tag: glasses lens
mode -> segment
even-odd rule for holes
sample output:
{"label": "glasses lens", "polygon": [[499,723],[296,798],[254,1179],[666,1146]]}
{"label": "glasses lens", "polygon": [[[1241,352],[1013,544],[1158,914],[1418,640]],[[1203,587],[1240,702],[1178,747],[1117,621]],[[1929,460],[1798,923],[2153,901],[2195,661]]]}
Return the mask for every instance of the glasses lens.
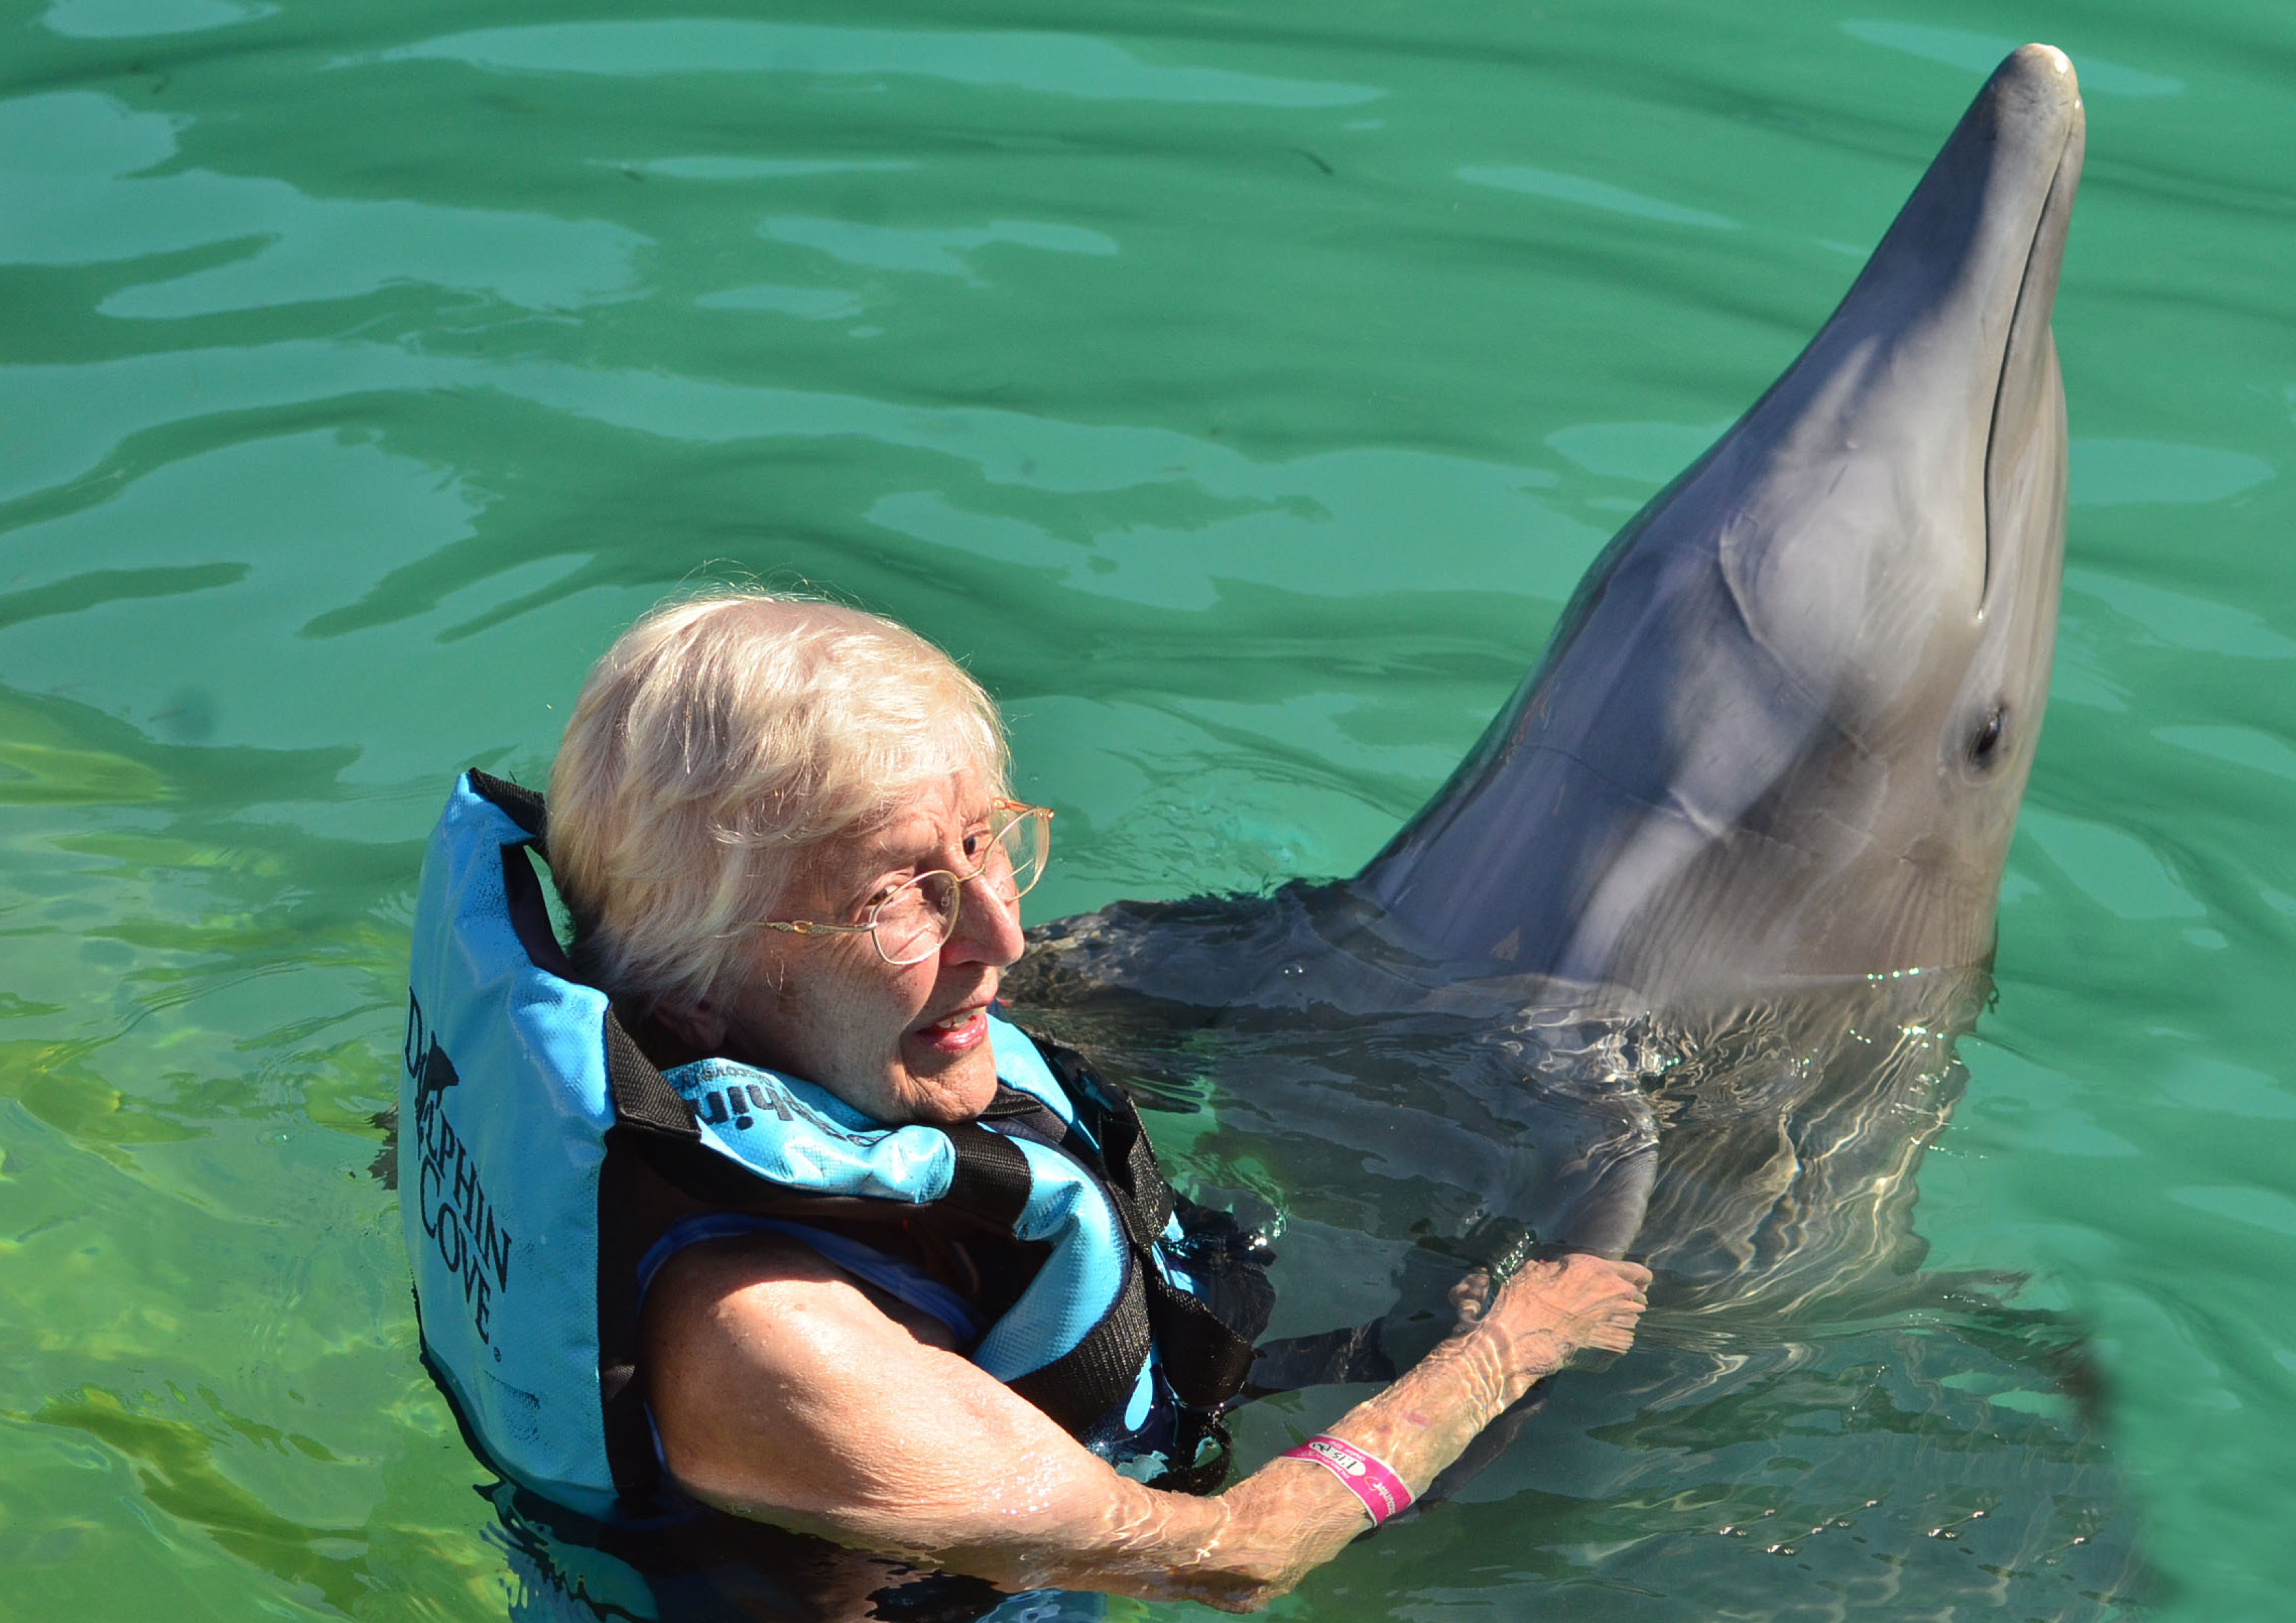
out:
{"label": "glasses lens", "polygon": [[903,885],[878,906],[873,916],[874,937],[882,956],[898,966],[920,962],[939,951],[953,930],[959,904],[959,886],[955,877],[945,872],[924,873]]}
{"label": "glasses lens", "polygon": [[1040,808],[1000,807],[992,816],[992,846],[982,872],[1003,898],[1012,901],[1027,893],[1041,877],[1048,853],[1049,816]]}

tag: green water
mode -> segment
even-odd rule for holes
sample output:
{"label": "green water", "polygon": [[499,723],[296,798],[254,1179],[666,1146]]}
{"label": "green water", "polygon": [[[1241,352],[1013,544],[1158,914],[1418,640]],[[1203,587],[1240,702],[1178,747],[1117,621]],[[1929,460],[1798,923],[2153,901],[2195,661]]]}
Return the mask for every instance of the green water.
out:
{"label": "green water", "polygon": [[[1571,583],[1610,531],[1756,395],[1820,321],[1996,56],[2025,37],[2066,47],[2088,89],[2090,152],[2056,318],[2076,439],[2064,616],[2048,725],[2004,891],[1997,1003],[1962,1046],[1970,1086],[1919,1181],[1934,1266],[2030,1273],[2027,1298],[2079,1325],[2101,1381],[2079,1443],[2112,1485],[2083,1510],[2150,1572],[2091,1610],[2226,1621],[2286,1616],[2296,1474],[2296,1089],[2284,1036],[2296,928],[2296,574],[2287,562],[2296,451],[2296,35],[2285,7],[1664,5],[775,7],[743,20],[621,8],[8,0],[0,26],[0,1617],[491,1619],[522,1593],[449,1416],[419,1370],[394,1197],[370,1172],[390,1104],[419,844],[454,770],[473,763],[539,782],[586,663],[638,611],[695,580],[808,581],[912,622],[964,658],[1009,709],[1025,793],[1059,808],[1057,859],[1036,915],[1353,869],[1440,780],[1533,657]],[[1925,1617],[1923,1550],[1869,1542],[1832,1565],[1709,1533],[1759,1507],[1856,1521],[1795,1471],[1830,1400],[1781,1374],[1726,1436],[1660,1426],[1627,1439],[1551,1414],[1465,1504],[1350,1551],[1290,1604],[1298,1617]],[[2014,1474],[2034,1414],[1984,1399],[1950,1346],[1909,1380]],[[1955,1619],[2070,1605],[2032,1561],[1963,1587]],[[1603,1449],[1677,1450],[1683,1489],[1604,1495]],[[1964,1480],[1948,1451],[1902,1493],[1948,1503]]]}

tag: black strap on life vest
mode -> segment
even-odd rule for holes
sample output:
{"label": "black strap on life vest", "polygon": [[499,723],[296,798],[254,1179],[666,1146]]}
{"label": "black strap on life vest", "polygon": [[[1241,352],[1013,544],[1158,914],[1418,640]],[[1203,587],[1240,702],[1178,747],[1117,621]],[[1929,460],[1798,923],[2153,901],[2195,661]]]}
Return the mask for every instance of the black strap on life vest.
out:
{"label": "black strap on life vest", "polygon": [[[633,1209],[633,1181],[653,1145],[691,1140],[701,1149],[693,1111],[636,1047],[610,1008],[603,1019],[603,1037],[616,1121],[605,1131],[596,1225],[599,1372],[603,1434],[610,1471],[626,1506],[641,1513],[651,1506],[661,1482],[642,1382],[636,1381],[639,1329],[637,1282],[642,1238],[621,1216]],[[507,914],[527,955],[537,967],[570,981],[579,979],[551,926],[538,876],[519,844],[502,849]],[[543,798],[532,791],[472,769],[469,775],[472,788],[511,817],[545,861],[545,812]]]}
{"label": "black strap on life vest", "polygon": [[1178,1198],[1162,1174],[1130,1098],[1099,1083],[1079,1053],[1058,1045],[1039,1041],[1040,1051],[1097,1141],[1103,1176],[1126,1230],[1136,1273],[1144,1279],[1145,1325],[1157,1348],[1163,1374],[1180,1406],[1179,1424],[1167,1470],[1150,1485],[1175,1491],[1208,1494],[1226,1479],[1234,1448],[1221,1414],[1242,1390],[1254,1365],[1253,1339],[1265,1330],[1273,1299],[1261,1266],[1250,1266],[1248,1277],[1255,1287],[1230,1309],[1242,1322],[1232,1324],[1200,1297],[1175,1287],[1150,1258],[1175,1213]]}

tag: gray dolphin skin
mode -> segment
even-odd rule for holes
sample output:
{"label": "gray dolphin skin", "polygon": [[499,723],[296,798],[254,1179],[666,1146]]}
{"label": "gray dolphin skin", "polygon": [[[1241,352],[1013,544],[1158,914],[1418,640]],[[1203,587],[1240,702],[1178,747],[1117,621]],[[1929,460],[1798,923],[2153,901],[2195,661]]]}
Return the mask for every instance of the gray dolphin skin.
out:
{"label": "gray dolphin skin", "polygon": [[[2084,111],[2070,61],[2048,45],[2011,54],[1980,91],[1840,305],[1800,356],[1710,451],[1634,518],[1589,570],[1538,665],[1447,785],[1352,882],[1222,904],[1122,905],[1040,929],[1009,996],[1041,1010],[1127,991],[1234,1028],[1278,1023],[1311,1006],[1359,1017],[1448,1018],[1471,1034],[1643,1021],[1670,1041],[1748,1027],[1751,1009],[1803,1032],[1810,1050],[1873,1045],[1847,1011],[1875,1006],[1871,977],[1914,978],[1946,1021],[1900,1010],[1921,1030],[1966,1029],[1969,979],[1990,960],[2000,875],[2044,710],[2062,561],[2067,420],[2049,321],[2084,145]],[[1662,1146],[1642,1086],[1592,1090],[1575,1060],[1570,1091],[1589,1121],[1611,1113],[1602,1137],[1554,1159],[1582,1171],[1546,1237],[1615,1254],[1633,1242],[1660,1254],[1694,1234],[1719,1250],[1690,1271],[1758,1288],[1741,1266],[1759,1254],[1811,1264],[1826,1225],[1805,1215],[1798,1248],[1755,1242],[1763,1206],[1643,1233]],[[1849,1063],[1841,1075],[1886,1094],[1890,1066]],[[1881,1152],[1882,1188],[1909,1183],[1906,1157]],[[1726,1166],[1708,1168],[1710,1198],[1731,1198]],[[1870,1258],[1878,1231],[1844,1217]]]}
{"label": "gray dolphin skin", "polygon": [[[2044,709],[2062,570],[2066,480],[2066,411],[2049,322],[2084,145],[2084,114],[2070,62],[2051,46],[2025,45],[1981,89],[1841,302],[1800,357],[1711,449],[1631,521],[1590,569],[1536,668],[1442,791],[1352,882],[1202,904],[1122,905],[1039,929],[1007,996],[1053,1020],[1127,994],[1159,1008],[1130,1024],[1219,1025],[1264,1042],[1308,1012],[1385,1022],[1359,1045],[1420,1065],[1499,1113],[1465,1134],[1421,1135],[1425,1169],[1487,1168],[1479,1193],[1553,1242],[1672,1263],[1679,1279],[1803,1301],[1895,1256],[1915,1161],[1945,1114],[1898,1095],[1957,1073],[1948,1054],[1892,1066],[1873,1032],[1966,1030],[1992,948],[1999,880]],[[1589,1028],[1705,1057],[1589,1073]],[[1527,1169],[1516,1143],[1491,1160],[1509,1098],[1563,1098],[1562,1111],[1516,1123],[1545,1158]],[[1759,1109],[1714,1112],[1662,1107],[1693,1077]],[[1804,1143],[1776,1150],[1786,1119],[1838,1124]],[[1320,1088],[1332,1126],[1362,1111]],[[1784,1070],[1751,1094],[1747,1068]],[[1873,1134],[1879,1117],[1926,1129]]]}
{"label": "gray dolphin skin", "polygon": [[1451,783],[1357,880],[1391,926],[1436,957],[1632,988],[1655,998],[1777,985],[1784,978],[1969,965],[1988,957],[2003,860],[2038,736],[2054,637],[2065,504],[2066,418],[2049,320],[2083,147],[2083,112],[2069,62],[2048,46],[2026,46],[2001,66],[1955,131],[1840,307],[1794,364],[1710,451],[1628,525],[1584,580],[1545,658]]}
{"label": "gray dolphin skin", "polygon": [[[1587,574],[1538,664],[1435,799],[1351,881],[1290,884],[1270,896],[1122,904],[1037,928],[1004,993],[1027,1021],[1084,1049],[1154,1107],[1211,1110],[1294,1190],[1287,1245],[1360,1259],[1367,1244],[1394,1247],[1398,1320],[1440,1318],[1439,1286],[1491,1229],[1649,1262],[1658,1279],[1636,1352],[1587,1391],[1615,1434],[1656,1439],[1602,1484],[1538,1478],[1554,1495],[1613,1494],[1644,1504],[1736,1493],[1729,1441],[1775,1455],[1763,1389],[1796,1372],[1893,1421],[1827,1439],[1798,1429],[1793,1452],[1865,1515],[1926,1607],[2007,1604],[2020,1616],[2111,1616],[2144,1586],[2115,1476],[2087,1414],[2078,1333],[1988,1295],[1982,1276],[1922,1273],[1914,1177],[1966,1081],[1953,1046],[1987,1002],[2000,877],[2045,708],[2062,561],[2067,421],[2050,319],[2084,148],[2085,116],[2070,63],[2050,46],[2025,45],[1991,75],[1831,318],[1742,420],[1625,527]],[[1929,1560],[1938,1505],[1907,1486],[1939,1479],[1997,1505],[1991,1577]],[[1995,1449],[2004,1411],[1966,1393],[2014,1389],[2070,1416]]]}

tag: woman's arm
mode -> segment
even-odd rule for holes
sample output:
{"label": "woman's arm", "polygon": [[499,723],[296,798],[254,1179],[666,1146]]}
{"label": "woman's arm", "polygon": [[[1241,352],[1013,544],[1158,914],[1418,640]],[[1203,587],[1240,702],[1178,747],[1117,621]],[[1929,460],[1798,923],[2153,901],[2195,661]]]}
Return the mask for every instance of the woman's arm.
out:
{"label": "woman's arm", "polygon": [[[1210,1499],[1156,1491],[1121,1476],[1031,1406],[945,1345],[946,1339],[795,1243],[766,1237],[692,1247],[670,1261],[649,1293],[644,1337],[652,1405],[671,1473],[693,1496],[733,1512],[1024,1588],[1054,1585],[1155,1597],[1185,1597],[1235,1611],[1265,1605],[1364,1529],[1365,1514],[1355,1496],[1317,1463],[1280,1458]],[[1381,1458],[1417,1494],[1494,1417],[1580,1348],[1627,1348],[1650,1275],[1636,1266],[1578,1257],[1526,1268],[1480,1310],[1470,1291],[1460,1331],[1398,1381],[1349,1413],[1332,1433]]]}

